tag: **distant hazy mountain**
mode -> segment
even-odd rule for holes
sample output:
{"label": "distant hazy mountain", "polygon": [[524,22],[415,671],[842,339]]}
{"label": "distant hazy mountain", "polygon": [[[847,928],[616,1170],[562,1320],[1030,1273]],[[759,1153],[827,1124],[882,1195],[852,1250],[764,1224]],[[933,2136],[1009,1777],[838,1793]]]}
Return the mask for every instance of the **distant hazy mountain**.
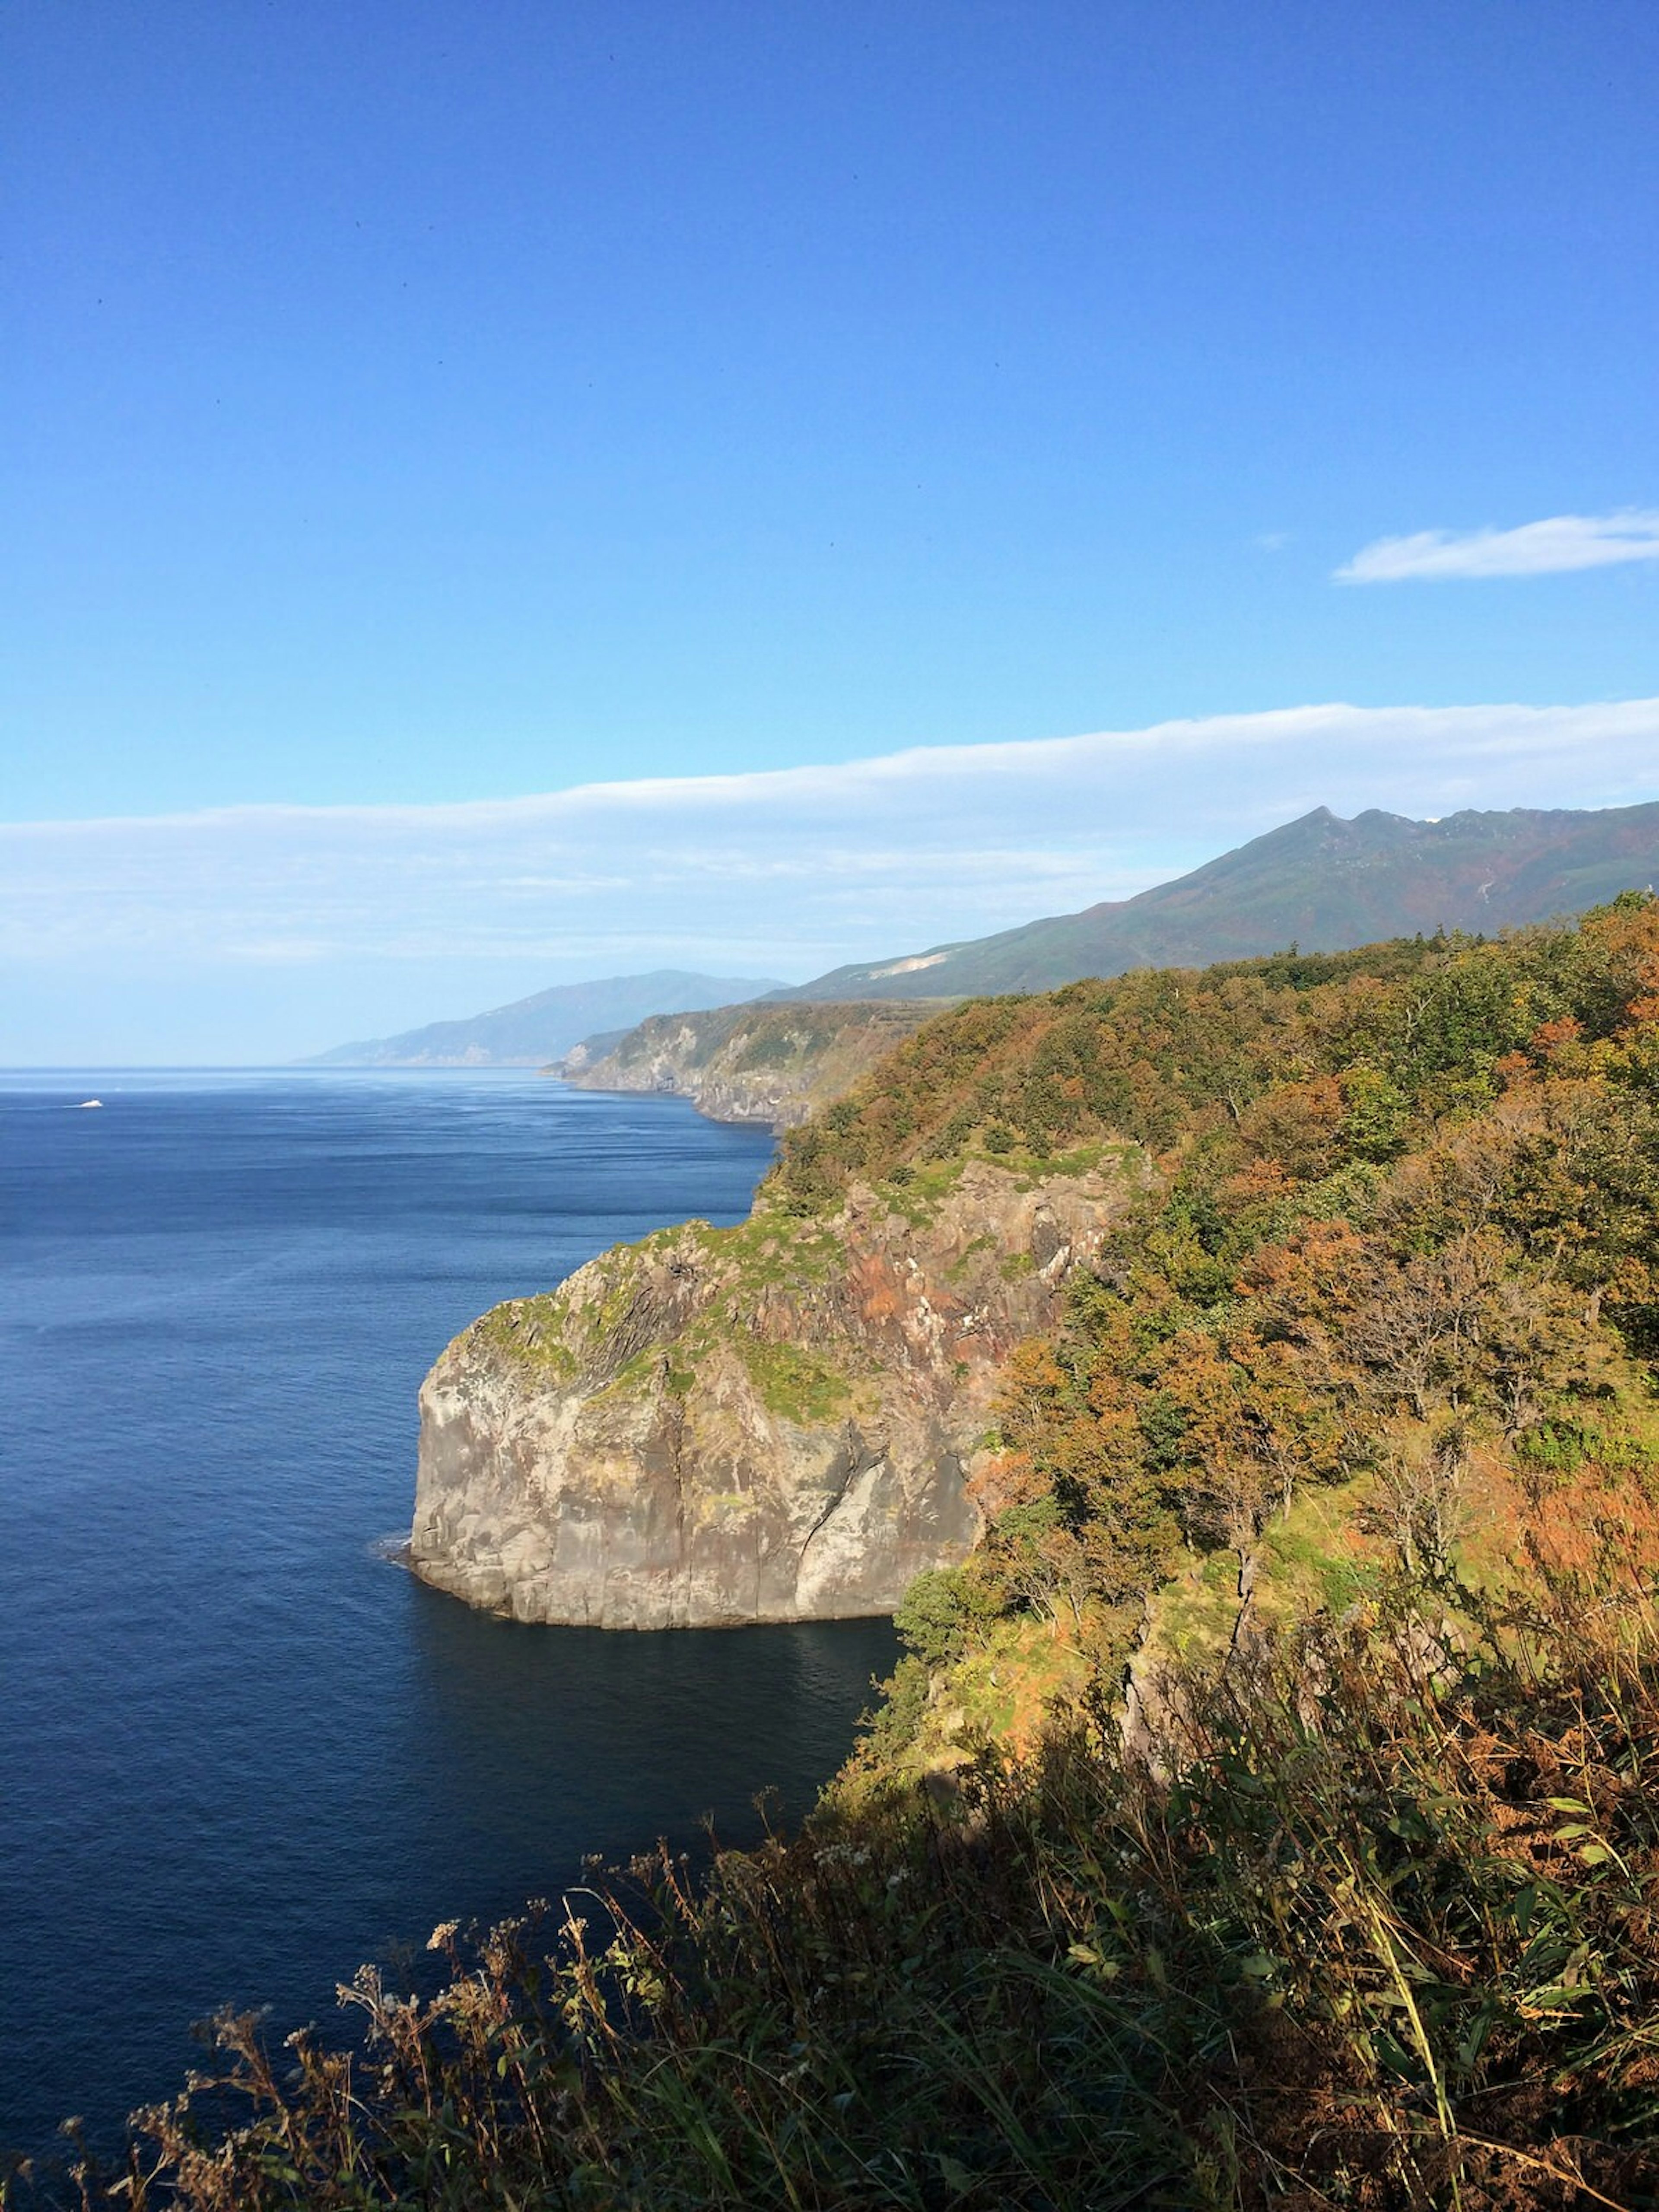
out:
{"label": "distant hazy mountain", "polygon": [[1285,950],[1338,951],[1402,934],[1449,930],[1482,933],[1577,911],[1659,880],[1659,803],[1601,811],[1463,811],[1437,821],[1416,821],[1371,809],[1346,822],[1323,807],[1230,852],[1188,875],[1133,897],[887,962],[841,968],[778,998],[828,1000],[929,998],[1046,990],[1085,976],[1114,975],[1138,966],[1201,965]]}
{"label": "distant hazy mountain", "polygon": [[391,1037],[343,1045],[306,1060],[307,1065],[412,1066],[544,1065],[597,1031],[624,1032],[652,1014],[680,1012],[750,1001],[783,988],[769,979],[720,977],[672,969],[556,987],[471,1018],[439,1022]]}

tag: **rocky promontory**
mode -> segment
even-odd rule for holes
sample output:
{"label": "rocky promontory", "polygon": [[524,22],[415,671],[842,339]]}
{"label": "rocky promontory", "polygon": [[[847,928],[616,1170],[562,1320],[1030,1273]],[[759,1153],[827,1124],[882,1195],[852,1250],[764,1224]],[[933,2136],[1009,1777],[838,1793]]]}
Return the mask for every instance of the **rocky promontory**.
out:
{"label": "rocky promontory", "polygon": [[686,1097],[711,1120],[763,1122],[778,1127],[798,1126],[820,1106],[849,1091],[893,1048],[939,1010],[939,1001],[889,1004],[873,1001],[861,1004],[742,1004],[685,1014],[656,1014],[622,1036],[594,1039],[568,1054],[552,1070],[579,1088],[669,1094]]}
{"label": "rocky promontory", "polygon": [[915,1574],[965,1557],[979,1531],[969,1477],[987,1439],[1000,1364],[1019,1340],[1054,1326],[1062,1287],[1138,1181],[1137,1154],[1114,1147],[1042,1179],[979,1158],[848,1191],[833,1215],[802,1218],[763,1199],[747,1224],[723,1231],[694,1222],[601,1255],[555,1292],[499,1306],[454,1340],[422,1388],[420,1462],[410,1561],[422,1579],[479,1606],[527,1620],[643,1628],[848,1617],[890,1612]]}

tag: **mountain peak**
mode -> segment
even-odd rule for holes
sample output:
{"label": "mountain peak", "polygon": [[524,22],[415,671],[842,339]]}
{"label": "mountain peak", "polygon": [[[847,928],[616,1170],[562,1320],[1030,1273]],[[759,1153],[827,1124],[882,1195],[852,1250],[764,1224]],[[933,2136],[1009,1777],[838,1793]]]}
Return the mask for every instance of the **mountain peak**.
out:
{"label": "mountain peak", "polygon": [[1370,807],[1346,820],[1322,804],[1177,878],[1133,896],[904,958],[842,969],[783,996],[812,999],[944,997],[1050,989],[1068,981],[1146,966],[1200,966],[1285,950],[1336,952],[1394,936],[1461,930],[1481,933],[1578,911],[1659,878],[1659,802],[1614,810],[1460,811],[1435,823]]}

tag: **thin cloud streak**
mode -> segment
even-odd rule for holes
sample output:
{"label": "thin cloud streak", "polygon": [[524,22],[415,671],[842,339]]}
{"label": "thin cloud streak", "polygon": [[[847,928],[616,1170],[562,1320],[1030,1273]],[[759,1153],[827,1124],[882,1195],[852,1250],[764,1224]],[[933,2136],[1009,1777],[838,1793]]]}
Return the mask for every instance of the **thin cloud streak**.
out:
{"label": "thin cloud streak", "polygon": [[1659,701],[1572,707],[1305,708],[1022,743],[914,749],[869,761],[746,775],[597,784],[514,799],[428,806],[244,807],[150,817],[0,825],[0,954],[13,962],[160,953],[220,962],[346,957],[418,960],[447,945],[484,957],[557,944],[568,965],[620,927],[665,950],[745,941],[767,967],[906,951],[912,933],[941,940],[1133,892],[1322,801],[1346,812],[1371,803],[1419,815],[1469,804],[1608,804],[1655,793]]}
{"label": "thin cloud streak", "polygon": [[1377,539],[1334,572],[1334,580],[1352,585],[1452,578],[1468,579],[1541,575],[1659,558],[1659,509],[1631,509],[1605,516],[1562,515],[1504,530],[1488,528],[1464,533],[1434,531]]}
{"label": "thin cloud streak", "polygon": [[666,964],[804,979],[846,960],[897,957],[1146,889],[1316,805],[1443,816],[1465,805],[1597,806],[1659,797],[1659,699],[1566,707],[1304,708],[1018,743],[913,749],[876,759],[744,775],[665,778],[447,806],[244,807],[153,817],[0,826],[0,1061],[100,1048],[74,1009],[111,1006],[103,1035],[140,1034],[147,1057],[204,1057],[195,1006],[218,1005],[207,1057],[272,1057],[495,1003],[556,981]]}
{"label": "thin cloud streak", "polygon": [[1516,704],[1364,708],[1338,702],[1237,714],[1172,720],[1136,729],[977,744],[922,746],[855,761],[752,772],[590,783],[522,797],[430,804],[314,805],[276,802],[156,815],[0,823],[0,839],[125,838],[136,831],[251,831],[290,825],[325,842],[361,835],[404,841],[425,830],[438,838],[574,823],[595,813],[742,816],[808,808],[820,826],[828,819],[866,822],[877,799],[1011,782],[1030,789],[1073,772],[1091,778],[1138,762],[1206,755],[1219,761],[1265,750],[1336,748],[1337,761],[1350,749],[1380,741],[1431,755],[1443,742],[1465,751],[1507,755],[1554,749],[1584,734],[1611,740],[1650,734],[1656,702],[1638,700],[1565,708]]}

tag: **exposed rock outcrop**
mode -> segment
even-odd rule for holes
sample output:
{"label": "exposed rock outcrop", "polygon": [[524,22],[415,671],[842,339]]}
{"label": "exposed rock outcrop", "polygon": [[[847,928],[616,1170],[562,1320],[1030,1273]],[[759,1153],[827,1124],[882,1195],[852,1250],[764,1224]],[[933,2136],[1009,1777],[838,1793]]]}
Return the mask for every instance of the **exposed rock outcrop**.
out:
{"label": "exposed rock outcrop", "polygon": [[411,1565],[425,1580],[477,1604],[530,1620],[643,1628],[843,1617],[889,1612],[917,1571],[963,1558],[979,1528],[968,1479],[984,1443],[999,1364],[1018,1340],[1054,1323],[1065,1278],[1090,1256],[1138,1174],[1133,1156],[1114,1152],[1085,1171],[1037,1180],[980,1160],[957,1164],[900,1186],[855,1187],[833,1220],[801,1219],[765,1207],[732,1231],[693,1223],[601,1255],[553,1294],[497,1307],[451,1344],[425,1382]]}
{"label": "exposed rock outcrop", "polygon": [[938,1003],[920,1001],[910,1004],[739,1005],[687,1014],[654,1016],[620,1037],[596,1038],[575,1048],[552,1070],[580,1088],[667,1093],[686,1097],[708,1117],[724,1121],[762,1121],[781,1128],[805,1121],[817,1107],[848,1091],[892,1048],[938,1010]]}

